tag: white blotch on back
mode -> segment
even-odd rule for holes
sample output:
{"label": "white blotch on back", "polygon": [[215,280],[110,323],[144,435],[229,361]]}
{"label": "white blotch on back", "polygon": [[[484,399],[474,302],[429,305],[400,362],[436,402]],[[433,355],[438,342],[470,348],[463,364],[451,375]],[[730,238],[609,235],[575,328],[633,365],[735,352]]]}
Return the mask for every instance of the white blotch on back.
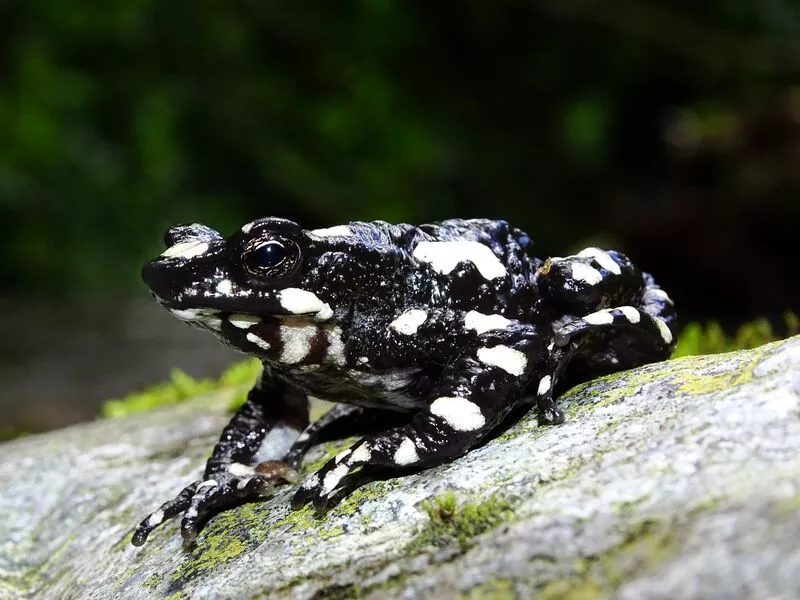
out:
{"label": "white blotch on back", "polygon": [[488,280],[503,277],[507,274],[506,268],[489,247],[475,241],[458,240],[454,241],[437,242],[425,241],[419,243],[413,251],[413,256],[418,260],[430,264],[434,271],[444,274],[451,273],[460,262],[472,262],[484,278]]}
{"label": "white blotch on back", "polygon": [[671,331],[667,325],[662,319],[658,318],[653,318],[660,332],[661,336],[663,340],[666,344],[670,344],[673,340],[673,336]]}
{"label": "white blotch on back", "polygon": [[247,333],[246,338],[247,340],[260,348],[264,350],[269,350],[271,347],[267,341],[253,333]]}
{"label": "white blotch on back", "polygon": [[594,285],[602,281],[602,274],[596,269],[583,263],[577,262],[573,262],[571,265],[571,275],[573,279],[584,282],[591,285]]}
{"label": "white blotch on back", "polygon": [[552,379],[550,375],[546,375],[540,380],[537,391],[537,395],[542,395],[547,393],[550,390]]}
{"label": "white blotch on back", "polygon": [[527,363],[527,359],[524,353],[505,345],[499,345],[489,348],[482,348],[478,349],[477,354],[478,359],[485,364],[498,367],[512,375],[519,376],[523,374]]}
{"label": "white blotch on back", "polygon": [[297,288],[286,288],[278,292],[278,298],[282,308],[293,314],[313,314],[317,320],[323,321],[329,319],[333,314],[331,307],[312,292]]}
{"label": "white blotch on back", "polygon": [[439,397],[429,406],[429,411],[433,414],[441,418],[454,429],[458,431],[471,431],[476,430],[485,425],[486,421],[478,406],[472,402],[462,397]]}
{"label": "white blotch on back", "polygon": [[607,252],[595,247],[588,247],[579,252],[577,256],[584,257],[591,257],[603,268],[617,275],[621,274],[621,268]]}
{"label": "white blotch on back", "polygon": [[426,311],[419,309],[411,309],[404,312],[391,323],[390,327],[399,333],[406,335],[412,335],[416,333],[418,329],[427,319],[428,315]]}
{"label": "white blotch on back", "polygon": [[161,258],[181,258],[186,259],[196,257],[206,253],[210,247],[208,243],[195,240],[175,244],[161,254]]}
{"label": "white blotch on back", "polygon": [[634,324],[639,322],[641,318],[639,311],[635,308],[631,306],[622,306],[617,308],[622,312],[629,322]]}
{"label": "white blotch on back", "polygon": [[583,317],[583,321],[593,325],[605,325],[613,323],[613,315],[606,309],[589,314]]}
{"label": "white blotch on back", "polygon": [[487,315],[474,310],[471,310],[464,315],[464,325],[466,329],[471,329],[480,334],[493,330],[504,329],[512,322],[508,319],[498,314]]}
{"label": "white blotch on back", "polygon": [[237,314],[239,313],[228,316],[229,323],[234,326],[241,329],[247,329],[256,324],[261,323],[261,317],[255,315],[245,314]]}
{"label": "white blotch on back", "polygon": [[250,231],[254,223],[252,222],[246,224],[241,227],[241,231],[246,234]]}
{"label": "white blotch on back", "polygon": [[353,236],[353,232],[348,225],[338,225],[333,227],[310,230],[309,233],[317,237],[327,238],[328,237],[341,236],[345,237],[349,236]]}
{"label": "white blotch on back", "polygon": [[233,291],[233,285],[231,280],[227,279],[223,279],[218,283],[216,287],[216,291],[220,294],[225,295],[231,295]]}
{"label": "white blotch on back", "polygon": [[410,438],[405,437],[398,447],[393,456],[393,461],[399,465],[406,465],[415,463],[419,461],[419,458],[415,444]]}

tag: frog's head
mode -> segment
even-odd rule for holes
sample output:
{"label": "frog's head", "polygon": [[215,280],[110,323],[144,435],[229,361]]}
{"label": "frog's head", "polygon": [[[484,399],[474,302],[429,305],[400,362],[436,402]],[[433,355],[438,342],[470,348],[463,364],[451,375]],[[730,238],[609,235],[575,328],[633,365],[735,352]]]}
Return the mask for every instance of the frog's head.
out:
{"label": "frog's head", "polygon": [[386,285],[378,281],[382,273],[394,273],[397,261],[403,261],[402,255],[385,247],[372,229],[357,224],[307,231],[292,221],[276,218],[266,218],[249,223],[228,238],[202,224],[181,225],[170,228],[165,235],[166,251],[143,267],[143,279],[159,302],[177,317],[194,325],[219,332],[220,322],[227,317],[299,315],[316,322],[329,321],[337,310],[345,311],[359,296],[360,288],[386,289]]}

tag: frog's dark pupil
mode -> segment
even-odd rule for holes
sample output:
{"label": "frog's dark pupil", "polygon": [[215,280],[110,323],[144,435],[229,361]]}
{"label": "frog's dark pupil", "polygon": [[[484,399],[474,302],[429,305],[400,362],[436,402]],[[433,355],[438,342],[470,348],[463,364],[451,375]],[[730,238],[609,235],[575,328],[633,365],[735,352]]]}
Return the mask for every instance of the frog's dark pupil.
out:
{"label": "frog's dark pupil", "polygon": [[280,265],[286,258],[288,253],[284,245],[279,242],[274,241],[262,245],[251,252],[250,255],[251,264],[262,269],[272,269]]}

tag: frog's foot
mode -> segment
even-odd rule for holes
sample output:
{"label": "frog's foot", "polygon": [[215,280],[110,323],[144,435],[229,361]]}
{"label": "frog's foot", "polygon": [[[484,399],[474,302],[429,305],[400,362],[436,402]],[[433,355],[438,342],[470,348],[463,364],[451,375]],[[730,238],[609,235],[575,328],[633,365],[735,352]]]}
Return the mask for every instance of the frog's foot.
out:
{"label": "frog's foot", "polygon": [[275,484],[282,480],[295,481],[298,474],[290,467],[276,461],[267,461],[254,468],[238,463],[232,463],[227,470],[209,475],[204,481],[196,481],[185,488],[173,499],[165,503],[157,510],[146,517],[137,527],[130,542],[137,547],[143,545],[152,531],[166,521],[184,512],[181,524],[181,535],[185,541],[192,542],[207,519],[223,508],[250,500],[262,498],[271,494]]}

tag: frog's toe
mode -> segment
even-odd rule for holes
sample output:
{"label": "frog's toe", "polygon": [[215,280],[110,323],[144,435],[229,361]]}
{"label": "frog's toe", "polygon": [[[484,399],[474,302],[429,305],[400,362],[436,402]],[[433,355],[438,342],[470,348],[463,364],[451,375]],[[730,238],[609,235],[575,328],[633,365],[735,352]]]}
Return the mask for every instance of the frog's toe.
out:
{"label": "frog's toe", "polygon": [[352,447],[331,459],[318,471],[305,480],[295,494],[291,503],[293,509],[297,510],[311,501],[318,512],[324,512],[353,489],[369,480],[362,471],[363,466],[368,465],[371,455],[371,444],[365,438]]}
{"label": "frog's toe", "polygon": [[173,499],[162,504],[159,509],[148,515],[136,528],[132,537],[131,542],[134,546],[142,546],[146,541],[151,532],[165,522],[183,512],[189,508],[193,496],[198,485],[198,482],[194,482],[185,488]]}

